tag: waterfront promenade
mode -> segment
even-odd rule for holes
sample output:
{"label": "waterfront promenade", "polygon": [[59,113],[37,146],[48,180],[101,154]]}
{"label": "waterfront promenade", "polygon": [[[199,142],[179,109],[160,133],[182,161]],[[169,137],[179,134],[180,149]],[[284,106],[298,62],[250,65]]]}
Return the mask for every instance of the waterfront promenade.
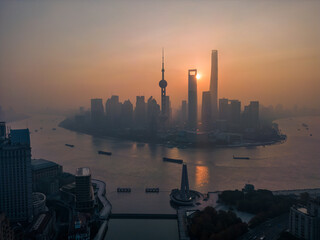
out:
{"label": "waterfront promenade", "polygon": [[102,208],[99,213],[99,217],[102,222],[100,226],[99,230],[94,239],[95,240],[103,240],[106,236],[106,235],[108,228],[108,223],[110,216],[112,208],[112,206],[110,202],[108,200],[105,195],[106,193],[106,185],[103,181],[95,179],[92,179],[92,183],[95,184],[98,190],[97,192],[97,196],[98,200],[103,207]]}

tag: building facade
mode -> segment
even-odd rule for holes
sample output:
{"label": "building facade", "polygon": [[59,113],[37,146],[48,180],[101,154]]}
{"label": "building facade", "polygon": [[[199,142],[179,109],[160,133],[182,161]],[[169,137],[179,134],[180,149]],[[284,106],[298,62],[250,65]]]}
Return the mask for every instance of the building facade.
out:
{"label": "building facade", "polygon": [[197,128],[197,120],[198,120],[197,116],[198,112],[197,93],[197,77],[196,79],[197,73],[197,69],[192,69],[188,71],[188,127],[192,130],[196,130]]}
{"label": "building facade", "polygon": [[289,227],[290,233],[297,237],[302,239],[313,240],[320,240],[320,197],[310,200],[307,206],[295,206],[291,207],[290,211],[289,222]]}
{"label": "building facade", "polygon": [[214,121],[218,119],[218,51],[216,50],[212,50],[211,59],[211,74],[210,85],[211,101],[211,105],[212,109],[211,114],[213,122]]}
{"label": "building facade", "polygon": [[212,110],[211,103],[211,92],[209,91],[204,91],[202,94],[202,103],[201,118],[202,126],[204,130],[209,130],[211,127],[212,123],[211,108]]}
{"label": "building facade", "polygon": [[102,124],[103,123],[104,115],[104,111],[102,99],[91,99],[91,122],[93,125],[98,126]]}
{"label": "building facade", "polygon": [[20,222],[31,221],[33,213],[32,208],[32,183],[31,160],[31,154],[29,130],[27,129],[22,129],[18,130],[11,130],[8,138],[4,137],[5,140],[1,141],[0,146],[0,211],[3,211],[10,220],[14,222]]}
{"label": "building facade", "polygon": [[94,194],[92,185],[91,180],[91,173],[89,168],[85,167],[83,168],[78,168],[76,171],[75,180],[76,188],[75,186],[76,205],[76,209],[81,212],[81,211],[85,211],[93,209],[94,205]]}

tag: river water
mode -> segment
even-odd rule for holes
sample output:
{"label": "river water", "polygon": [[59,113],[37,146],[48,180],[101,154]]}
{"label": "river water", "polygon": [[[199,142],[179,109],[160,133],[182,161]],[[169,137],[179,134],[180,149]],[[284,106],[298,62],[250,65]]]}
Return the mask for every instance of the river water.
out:
{"label": "river water", "polygon": [[[202,192],[232,189],[240,189],[247,183],[254,184],[256,188],[263,188],[273,190],[314,188],[320,188],[320,117],[309,117],[277,120],[281,131],[287,135],[287,141],[281,144],[246,148],[189,149],[167,148],[160,145],[144,144],[114,139],[103,139],[84,134],[74,132],[58,127],[64,117],[45,115],[37,115],[25,120],[10,123],[9,125],[12,129],[29,127],[31,134],[32,158],[42,158],[56,162],[62,165],[65,171],[74,173],[77,167],[90,167],[93,178],[100,179],[106,182],[107,188],[107,198],[111,201],[113,213],[161,213],[174,214],[175,210],[170,205],[169,192],[174,188],[179,188],[181,175],[181,165],[161,161],[163,157],[183,159],[187,163],[190,188]],[[178,228],[176,220],[110,219],[109,230],[106,239],[178,239]],[[116,187],[132,187],[132,193],[116,193]],[[160,193],[144,193],[145,187],[160,187]],[[113,156],[98,155],[98,150],[111,151]],[[233,159],[233,155],[250,157],[250,160],[239,160]],[[75,148],[65,147],[65,143],[75,145]],[[302,126],[302,122],[308,124],[309,130]]]}
{"label": "river water", "polygon": [[[255,147],[204,149],[188,149],[168,148],[160,145],[144,144],[138,144],[134,142],[114,139],[104,139],[74,132],[58,127],[59,123],[64,117],[47,115],[37,115],[28,119],[7,124],[13,129],[29,127],[31,134],[32,157],[48,159],[63,165],[64,171],[74,173],[77,167],[90,167],[93,177],[105,181],[107,185],[107,192],[112,195],[117,187],[130,187],[134,190],[142,191],[147,187],[158,187],[166,192],[179,187],[181,175],[181,165],[161,161],[162,157],[181,158],[187,163],[190,187],[201,192],[213,191],[229,189],[240,189],[247,183],[254,184],[256,188],[264,188],[273,190],[309,188],[320,188],[320,117],[308,117],[278,120],[281,131],[288,136],[286,143]],[[112,152],[112,156],[98,155],[97,150],[103,150]],[[250,157],[250,160],[239,160],[233,159],[233,155]],[[65,147],[66,143],[75,145],[75,148]],[[302,122],[308,124],[309,130],[302,126]]]}

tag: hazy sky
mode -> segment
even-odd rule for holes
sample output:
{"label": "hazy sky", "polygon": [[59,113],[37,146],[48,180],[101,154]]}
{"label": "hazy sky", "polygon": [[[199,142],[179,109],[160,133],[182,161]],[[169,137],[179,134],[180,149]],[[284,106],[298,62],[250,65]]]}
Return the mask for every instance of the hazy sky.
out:
{"label": "hazy sky", "polygon": [[198,83],[198,96],[209,88],[210,68],[210,54],[212,49],[219,50],[219,97],[241,100],[245,104],[252,100],[258,100],[265,105],[281,103],[290,107],[294,104],[320,107],[320,1],[235,1],[193,0],[161,1],[157,0],[71,1],[0,1],[0,105],[6,107],[10,106],[20,109],[42,107],[68,108],[82,106],[88,107],[90,98],[99,97],[105,100],[113,94],[119,95],[122,101],[128,98],[135,102],[135,95],[155,96],[159,103],[160,90],[158,83],[161,78],[161,48],[165,47],[165,78],[168,82],[167,92],[170,96],[174,106],[178,106],[183,99],[187,99],[187,74],[189,68],[197,68],[202,76]]}

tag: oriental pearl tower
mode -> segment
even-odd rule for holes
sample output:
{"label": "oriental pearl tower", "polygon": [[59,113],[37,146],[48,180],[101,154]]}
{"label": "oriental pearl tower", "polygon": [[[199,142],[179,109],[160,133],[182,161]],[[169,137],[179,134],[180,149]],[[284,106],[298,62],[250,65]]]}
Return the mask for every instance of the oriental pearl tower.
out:
{"label": "oriental pearl tower", "polygon": [[167,115],[167,110],[168,112],[166,101],[166,92],[167,82],[168,81],[164,80],[164,71],[165,73],[164,66],[164,51],[162,48],[162,80],[159,81],[159,85],[161,89],[161,114],[163,119],[166,119]]}

